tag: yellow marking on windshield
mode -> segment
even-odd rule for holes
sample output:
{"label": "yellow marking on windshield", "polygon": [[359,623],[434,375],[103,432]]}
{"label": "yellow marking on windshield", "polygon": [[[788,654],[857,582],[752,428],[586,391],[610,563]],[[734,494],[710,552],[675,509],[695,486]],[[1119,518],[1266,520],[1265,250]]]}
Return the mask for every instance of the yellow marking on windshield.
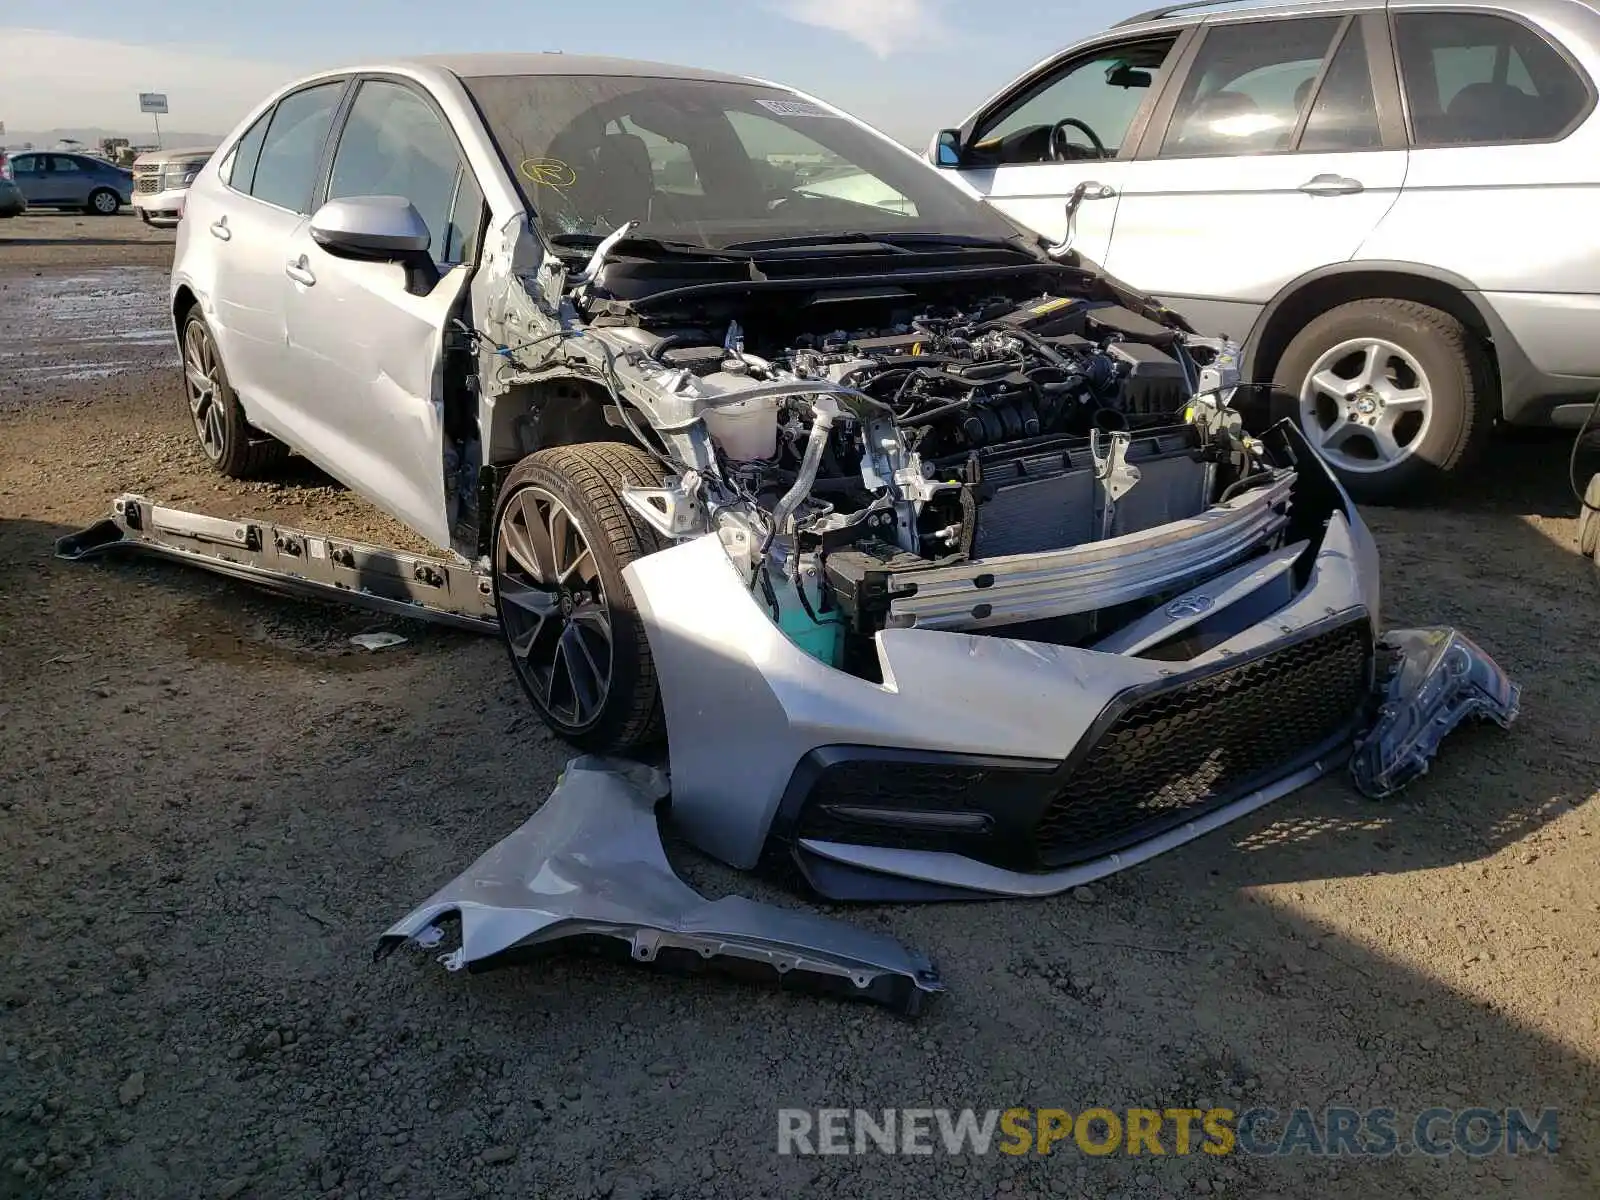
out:
{"label": "yellow marking on windshield", "polygon": [[558,189],[564,189],[576,183],[577,175],[575,170],[564,161],[552,158],[531,158],[523,161],[519,168],[521,174],[535,185],[546,186]]}

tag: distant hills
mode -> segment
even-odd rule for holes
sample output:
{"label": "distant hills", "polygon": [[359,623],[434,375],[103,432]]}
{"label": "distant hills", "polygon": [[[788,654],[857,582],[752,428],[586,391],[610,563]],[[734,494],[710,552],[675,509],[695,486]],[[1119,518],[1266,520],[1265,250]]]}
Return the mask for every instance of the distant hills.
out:
{"label": "distant hills", "polygon": [[[0,138],[0,147],[14,150],[28,143],[39,149],[54,148],[62,139],[73,139],[80,143],[83,150],[89,151],[97,149],[101,140],[110,137],[127,138],[132,145],[154,145],[156,140],[153,125],[147,124],[141,127],[115,129],[92,127],[73,127],[31,131],[8,128]],[[215,146],[222,140],[223,134],[170,130],[163,125],[160,142],[166,148]]]}

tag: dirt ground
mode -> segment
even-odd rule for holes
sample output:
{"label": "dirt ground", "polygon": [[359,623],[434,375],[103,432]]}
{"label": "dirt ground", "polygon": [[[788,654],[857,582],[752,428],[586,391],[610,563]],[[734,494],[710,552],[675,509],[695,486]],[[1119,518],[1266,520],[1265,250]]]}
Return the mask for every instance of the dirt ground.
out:
{"label": "dirt ground", "polygon": [[[172,237],[127,218],[28,216],[0,229],[0,912],[0,1197],[701,1197],[878,1196],[1593,1197],[1600,1194],[1600,742],[1595,571],[1577,556],[1563,442],[1511,437],[1453,502],[1368,514],[1385,552],[1385,622],[1461,625],[1525,685],[1524,716],[1512,732],[1464,730],[1400,804],[1372,805],[1335,777],[1081,895],[1038,902],[854,909],[844,915],[930,953],[952,990],[921,1020],[715,978],[682,980],[583,959],[457,978],[418,953],[373,963],[375,936],[538,806],[567,756],[530,714],[494,641],[268,597],[232,582],[160,564],[71,565],[51,558],[54,539],[97,518],[124,489],[211,512],[261,516],[383,540],[391,525],[314,471],[247,487],[208,475],[188,427],[163,311]],[[1044,1158],[781,1158],[775,1153],[778,1107],[1389,1107],[1406,1117],[1431,1107],[1558,1108],[1561,1148],[1554,1158],[1088,1157],[1069,1147]],[[795,902],[673,845],[680,871],[701,890]],[[382,627],[406,634],[406,645],[370,655],[347,645],[351,633]]]}

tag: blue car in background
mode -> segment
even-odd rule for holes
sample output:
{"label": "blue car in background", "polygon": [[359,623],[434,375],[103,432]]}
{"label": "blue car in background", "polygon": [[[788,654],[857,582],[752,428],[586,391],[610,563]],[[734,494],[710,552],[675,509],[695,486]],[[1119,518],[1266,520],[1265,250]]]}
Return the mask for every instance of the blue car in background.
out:
{"label": "blue car in background", "polygon": [[90,155],[56,151],[29,151],[10,155],[11,176],[31,207],[73,209],[97,215],[114,215],[132,200],[133,177],[130,171]]}

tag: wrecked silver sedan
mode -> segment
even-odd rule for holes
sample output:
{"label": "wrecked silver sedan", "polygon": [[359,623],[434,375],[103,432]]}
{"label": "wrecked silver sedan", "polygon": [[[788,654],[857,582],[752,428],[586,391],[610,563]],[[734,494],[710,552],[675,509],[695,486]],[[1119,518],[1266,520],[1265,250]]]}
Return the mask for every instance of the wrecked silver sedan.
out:
{"label": "wrecked silver sedan", "polygon": [[[790,864],[823,896],[858,900],[1053,894],[1212,830],[1349,761],[1357,743],[1374,790],[1418,773],[1454,719],[1514,716],[1517,691],[1469,641],[1422,635],[1382,639],[1376,549],[1353,505],[1292,424],[1248,432],[1231,403],[1241,385],[1232,344],[1197,337],[1179,316],[1098,272],[1065,242],[1047,245],[950,184],[914,154],[822,101],[767,83],[655,65],[559,56],[490,56],[355,68],[298,82],[251,115],[193,183],[177,250],[172,296],[196,432],[207,458],[231,475],[266,472],[292,448],[455,555],[436,563],[286,531],[119,505],[120,525],[168,548],[221,540],[232,573],[292,579],[499,629],[526,694],[555,733],[594,754],[639,754],[667,737],[674,821],[696,845],[737,867]],[[1396,673],[1411,646],[1428,660]]]}

